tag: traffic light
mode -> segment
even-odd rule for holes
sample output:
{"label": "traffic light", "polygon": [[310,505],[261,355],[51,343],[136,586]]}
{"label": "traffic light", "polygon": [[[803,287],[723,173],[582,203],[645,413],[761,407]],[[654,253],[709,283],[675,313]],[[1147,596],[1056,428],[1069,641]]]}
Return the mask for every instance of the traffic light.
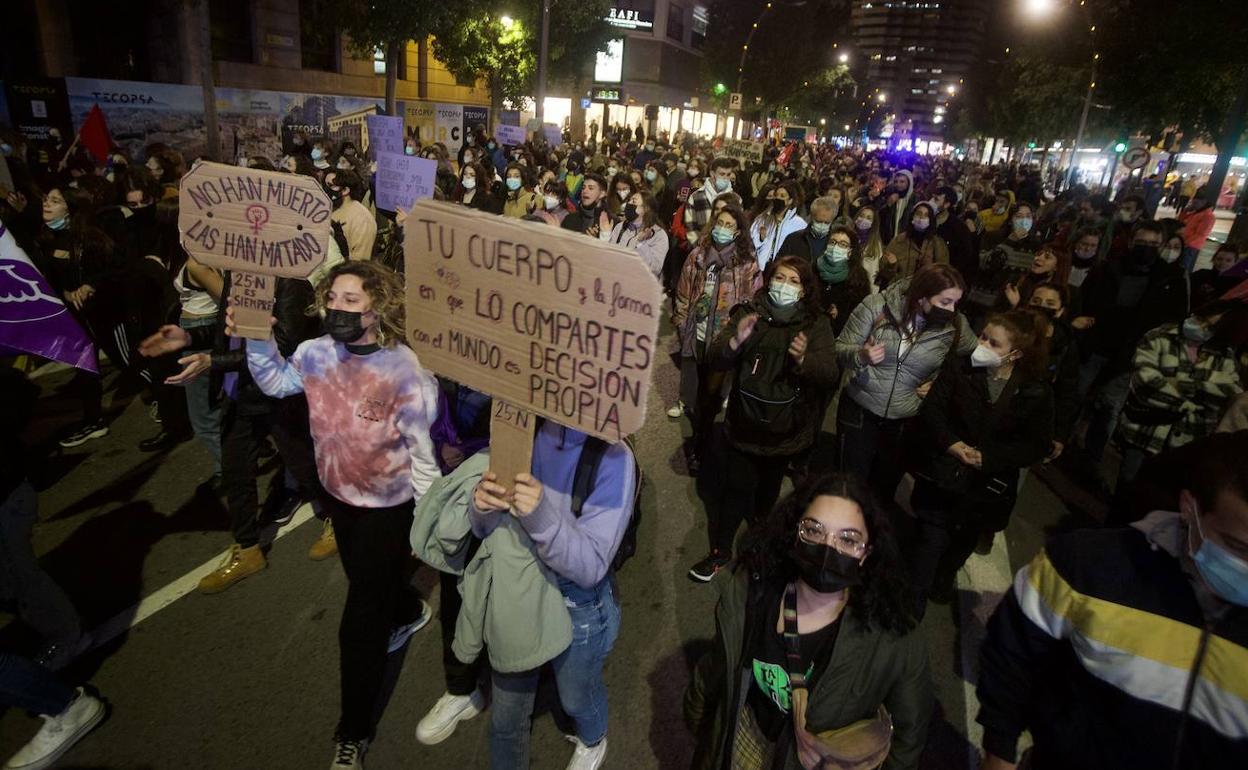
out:
{"label": "traffic light", "polygon": [[1027,144],[1029,150],[1033,150],[1037,148],[1037,143],[1033,141],[1032,141]]}
{"label": "traffic light", "polygon": [[727,92],[727,87],[722,82],[715,84],[714,91],[715,95],[722,95]]}
{"label": "traffic light", "polygon": [[1120,141],[1114,145],[1114,151],[1119,154],[1123,153],[1127,147],[1126,143]]}

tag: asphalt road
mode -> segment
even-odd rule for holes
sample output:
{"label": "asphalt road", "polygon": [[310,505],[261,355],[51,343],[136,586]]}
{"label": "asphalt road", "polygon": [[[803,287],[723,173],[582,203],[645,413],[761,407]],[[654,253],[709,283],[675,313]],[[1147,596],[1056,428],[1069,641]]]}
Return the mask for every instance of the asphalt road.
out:
{"label": "asphalt road", "polygon": [[[219,558],[230,542],[226,514],[219,501],[194,490],[212,472],[207,453],[194,441],[163,454],[142,454],[135,445],[157,429],[139,400],[109,393],[112,435],[70,451],[54,452],[40,481],[41,518],[33,543],[47,569],[68,590],[90,627],[117,634],[64,672],[70,682],[90,681],[111,704],[110,718],[61,761],[60,767],[128,769],[316,768],[329,765],[338,704],[337,629],[347,582],[338,561],[310,562],[305,553],[320,531],[315,519],[293,528],[271,546],[268,570],[217,596],[190,593],[163,606],[192,572]],[[623,617],[621,634],[606,668],[611,709],[607,768],[682,770],[688,766],[693,743],[680,718],[680,698],[692,665],[713,634],[714,587],[691,583],[685,572],[706,550],[705,519],[680,451],[683,423],[663,415],[678,389],[676,368],[664,357],[659,363],[648,420],[638,439],[639,458],[647,479],[638,554],[618,575]],[[1031,475],[1023,488],[1013,522],[989,557],[975,555],[961,575],[959,600],[949,606],[933,606],[919,632],[928,636],[939,699],[923,767],[970,768],[978,735],[974,725],[973,662],[985,621],[1015,571],[1039,549],[1046,529],[1078,521],[1046,484]],[[487,717],[468,722],[439,747],[420,746],[413,735],[416,723],[444,690],[436,619],[392,659],[393,691],[367,759],[369,768],[488,768]],[[74,419],[74,401],[54,391],[69,379],[63,370],[37,378],[45,392],[30,437],[45,446]],[[534,768],[564,768],[571,754],[547,708],[541,708],[533,729]],[[38,720],[12,709],[0,716],[0,755],[8,756],[37,729]],[[0,627],[0,649],[31,650],[35,642],[18,621]],[[434,572],[422,567],[415,581],[425,595],[436,597]]]}

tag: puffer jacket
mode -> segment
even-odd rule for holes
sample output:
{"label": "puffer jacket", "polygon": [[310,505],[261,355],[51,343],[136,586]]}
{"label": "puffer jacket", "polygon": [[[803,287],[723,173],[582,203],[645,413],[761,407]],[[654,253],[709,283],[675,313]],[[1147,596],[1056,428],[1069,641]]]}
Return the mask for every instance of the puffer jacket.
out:
{"label": "puffer jacket", "polygon": [[[923,402],[915,391],[920,385],[935,378],[956,342],[958,355],[968,355],[975,349],[977,338],[962,313],[957,313],[951,323],[941,327],[924,329],[902,356],[900,352],[902,338],[901,321],[910,280],[895,282],[879,294],[869,296],[854,309],[837,339],[837,354],[842,366],[852,371],[844,392],[860,406],[877,416],[889,419],[902,419],[916,416]],[[885,359],[878,365],[866,365],[860,360],[859,351],[871,338],[885,347]]]}

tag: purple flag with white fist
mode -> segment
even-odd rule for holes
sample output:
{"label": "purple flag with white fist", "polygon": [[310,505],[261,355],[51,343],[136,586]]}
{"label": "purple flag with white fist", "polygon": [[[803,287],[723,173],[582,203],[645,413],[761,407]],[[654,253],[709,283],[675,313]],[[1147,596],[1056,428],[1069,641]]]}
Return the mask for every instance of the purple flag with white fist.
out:
{"label": "purple flag with white fist", "polygon": [[65,363],[92,372],[99,372],[95,349],[86,333],[4,225],[0,222],[0,349],[35,355]]}

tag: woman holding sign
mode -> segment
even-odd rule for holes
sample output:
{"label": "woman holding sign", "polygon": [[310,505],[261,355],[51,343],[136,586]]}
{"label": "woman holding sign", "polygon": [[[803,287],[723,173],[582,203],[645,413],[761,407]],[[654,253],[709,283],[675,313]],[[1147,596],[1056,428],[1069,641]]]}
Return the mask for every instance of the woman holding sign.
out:
{"label": "woman holding sign", "polygon": [[[249,341],[248,364],[256,384],[272,398],[306,393],[317,464],[349,587],[339,631],[342,701],[333,768],[360,768],[371,732],[388,652],[396,650],[430,618],[429,608],[407,589],[405,571],[410,559],[408,538],[415,502],[440,474],[429,430],[437,415],[438,385],[403,341],[404,288],[399,275],[372,261],[353,261],[336,265],[318,287],[316,305],[328,334],[302,343],[289,359],[283,359],[273,341]],[[227,320],[227,334],[235,331],[231,308]]]}

